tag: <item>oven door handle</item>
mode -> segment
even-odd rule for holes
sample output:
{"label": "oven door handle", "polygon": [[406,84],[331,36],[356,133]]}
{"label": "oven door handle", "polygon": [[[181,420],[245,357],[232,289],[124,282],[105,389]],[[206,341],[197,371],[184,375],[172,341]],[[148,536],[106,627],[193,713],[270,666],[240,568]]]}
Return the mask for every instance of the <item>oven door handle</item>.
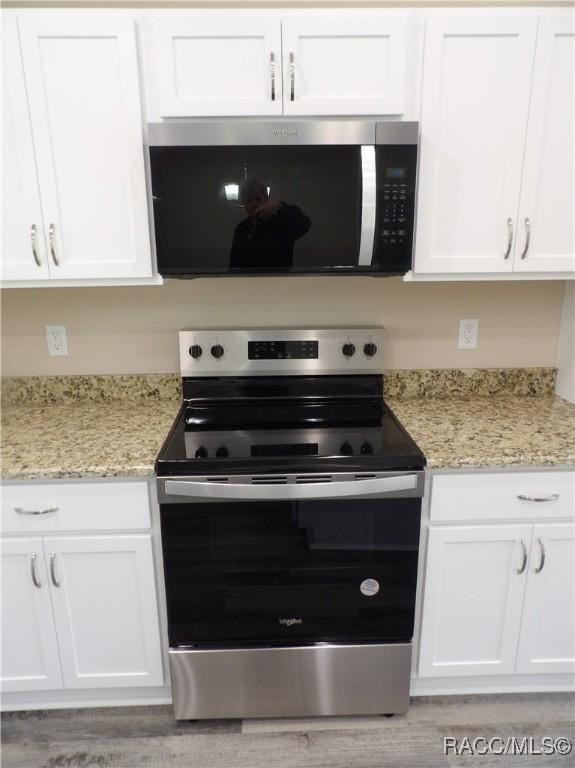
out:
{"label": "oven door handle", "polygon": [[410,473],[383,477],[348,481],[276,484],[270,483],[258,484],[184,480],[164,480],[164,491],[166,496],[180,496],[217,501],[270,501],[285,500],[289,501],[373,497],[390,493],[411,492],[410,496],[423,496],[419,486],[423,473]]}

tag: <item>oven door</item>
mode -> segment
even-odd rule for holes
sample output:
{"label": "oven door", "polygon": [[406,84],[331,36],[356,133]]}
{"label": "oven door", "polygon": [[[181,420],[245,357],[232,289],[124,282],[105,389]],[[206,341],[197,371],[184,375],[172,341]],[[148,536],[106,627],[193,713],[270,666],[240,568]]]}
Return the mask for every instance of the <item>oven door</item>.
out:
{"label": "oven door", "polygon": [[413,631],[423,473],[381,473],[371,479],[324,482],[299,476],[297,484],[273,485],[273,479],[230,478],[225,482],[197,478],[159,479],[162,539],[170,648],[205,648],[306,645],[319,642],[332,643],[374,642],[395,643],[410,642]]}
{"label": "oven door", "polygon": [[357,273],[402,274],[411,268],[413,208],[414,204],[417,124],[392,123],[386,133],[373,122],[318,121],[298,123],[173,123],[148,126],[151,193],[158,267],[160,273],[168,277],[237,274],[342,274]]}

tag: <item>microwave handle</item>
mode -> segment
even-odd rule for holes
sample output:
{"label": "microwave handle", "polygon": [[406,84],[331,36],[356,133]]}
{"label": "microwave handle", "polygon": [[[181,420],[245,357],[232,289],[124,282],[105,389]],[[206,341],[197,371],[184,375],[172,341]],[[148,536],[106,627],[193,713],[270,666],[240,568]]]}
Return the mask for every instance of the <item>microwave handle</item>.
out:
{"label": "microwave handle", "polygon": [[423,477],[423,473],[411,473],[392,476],[351,481],[292,484],[259,484],[197,481],[193,480],[164,480],[164,492],[166,496],[179,496],[216,501],[276,501],[280,500],[293,501],[372,497],[388,493],[413,492],[408,495],[421,496],[419,477]]}
{"label": "microwave handle", "polygon": [[361,145],[362,178],[362,206],[360,240],[358,266],[370,266],[373,258],[376,212],[376,170],[375,145]]}

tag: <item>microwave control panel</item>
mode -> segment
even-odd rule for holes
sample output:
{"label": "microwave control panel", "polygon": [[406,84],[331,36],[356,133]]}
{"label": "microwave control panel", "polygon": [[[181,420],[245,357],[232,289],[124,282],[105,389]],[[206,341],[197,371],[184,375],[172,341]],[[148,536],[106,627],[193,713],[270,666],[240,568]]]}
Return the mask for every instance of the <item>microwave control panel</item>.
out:
{"label": "microwave control panel", "polygon": [[417,148],[414,144],[402,146],[378,146],[376,152],[377,174],[377,192],[376,233],[374,241],[374,262],[410,268],[412,251],[415,210],[415,199]]}

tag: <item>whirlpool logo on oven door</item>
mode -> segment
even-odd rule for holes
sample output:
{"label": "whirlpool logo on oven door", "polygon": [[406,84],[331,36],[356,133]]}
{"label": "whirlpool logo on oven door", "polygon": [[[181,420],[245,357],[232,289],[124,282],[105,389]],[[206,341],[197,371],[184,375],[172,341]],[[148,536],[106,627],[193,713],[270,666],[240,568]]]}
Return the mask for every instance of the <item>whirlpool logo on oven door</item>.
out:
{"label": "whirlpool logo on oven door", "polygon": [[302,623],[302,619],[300,618],[282,618],[278,620],[280,625],[289,626],[297,625],[301,625]]}
{"label": "whirlpool logo on oven door", "polygon": [[298,129],[274,129],[271,134],[275,137],[283,138],[287,138],[298,135]]}

